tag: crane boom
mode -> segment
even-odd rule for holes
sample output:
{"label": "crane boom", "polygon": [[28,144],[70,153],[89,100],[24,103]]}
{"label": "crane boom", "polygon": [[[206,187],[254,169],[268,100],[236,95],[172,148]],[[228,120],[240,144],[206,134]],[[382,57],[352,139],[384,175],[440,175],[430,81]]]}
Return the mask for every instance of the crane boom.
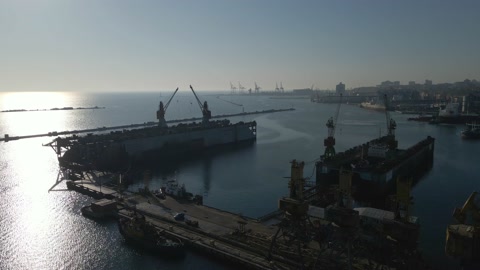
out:
{"label": "crane boom", "polygon": [[337,106],[335,115],[334,120],[334,125],[333,129],[332,136],[333,137],[335,133],[337,122],[339,115],[340,108],[342,103],[343,96],[344,95],[340,94],[340,98],[339,103]]}
{"label": "crane boom", "polygon": [[179,88],[177,87],[175,91],[166,104],[165,106],[161,100],[159,104],[159,108],[157,111],[157,118],[159,121],[159,126],[163,128],[166,128],[167,126],[165,119],[165,114],[168,107],[171,101],[178,90]]}
{"label": "crane boom", "polygon": [[171,101],[179,89],[178,86],[175,91],[168,101],[164,107],[164,111],[165,113]]}
{"label": "crane boom", "polygon": [[192,86],[190,84],[190,88],[193,93],[200,108],[202,112],[203,118],[203,122],[204,124],[208,123],[208,122],[211,117],[211,112],[208,108],[208,105],[206,101],[205,101],[203,105],[202,104],[200,100],[196,94]]}
{"label": "crane boom", "polygon": [[[457,221],[463,224],[469,223],[473,223],[473,225],[479,226],[480,224],[480,204],[478,207],[475,203],[475,199],[478,193],[478,192],[474,191],[469,197],[466,201],[461,209],[457,208],[456,207],[453,216]],[[469,219],[467,215],[471,215],[470,216],[472,220],[466,220]]]}

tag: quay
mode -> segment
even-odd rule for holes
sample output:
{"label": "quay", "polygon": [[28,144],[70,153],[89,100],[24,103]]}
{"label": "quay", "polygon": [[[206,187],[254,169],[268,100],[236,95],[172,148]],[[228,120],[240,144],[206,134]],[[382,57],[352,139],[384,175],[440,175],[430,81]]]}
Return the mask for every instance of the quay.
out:
{"label": "quay", "polygon": [[[159,122],[144,122],[146,123],[137,124],[125,125],[109,127],[102,127],[90,129],[67,131],[63,131],[59,132],[55,131],[41,134],[28,135],[20,136],[11,136],[5,133],[4,138],[0,138],[0,142],[2,141],[6,142],[16,140],[32,138],[41,137],[50,137],[55,136],[76,134],[85,133],[102,132],[110,130],[129,129],[152,126],[157,126]],[[286,109],[274,109],[258,111],[250,112],[245,112],[233,114],[228,114],[211,116],[211,118],[221,118],[241,116],[260,114],[279,112],[290,111],[296,110],[293,108],[288,108]],[[181,119],[173,120],[169,120],[165,122],[169,123],[175,123],[196,121],[202,119],[200,116],[195,118]]]}
{"label": "quay", "polygon": [[[359,269],[403,269],[389,267],[388,263],[373,257],[382,252],[372,252],[362,245],[355,229],[340,227],[325,219],[329,210],[311,206],[296,193],[291,197],[279,199],[279,209],[258,219],[252,218],[203,205],[201,201],[195,201],[167,196],[163,199],[158,198],[146,188],[126,194],[111,186],[100,186],[90,179],[67,181],[68,188],[96,198],[108,198],[116,201],[119,218],[131,218],[141,215],[161,233],[176,239],[181,239],[187,248],[238,266],[248,269]],[[292,174],[293,178],[291,187],[302,188],[294,181],[303,181],[303,162],[300,174]],[[320,230],[327,227],[334,231],[322,236]],[[178,220],[174,217],[180,213],[184,214],[186,220]],[[309,209],[308,213],[300,209]],[[308,239],[304,238],[306,234],[310,235]],[[294,166],[299,164],[293,161]],[[354,240],[356,244],[353,250]]]}

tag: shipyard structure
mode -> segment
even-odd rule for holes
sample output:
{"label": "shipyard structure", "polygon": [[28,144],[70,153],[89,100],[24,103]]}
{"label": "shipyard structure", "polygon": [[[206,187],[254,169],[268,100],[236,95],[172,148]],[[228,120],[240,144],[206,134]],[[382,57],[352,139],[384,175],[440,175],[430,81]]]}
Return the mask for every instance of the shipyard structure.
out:
{"label": "shipyard structure", "polygon": [[352,148],[344,152],[338,153],[333,157],[319,161],[316,165],[316,181],[319,188],[326,190],[332,185],[338,184],[340,170],[345,170],[353,172],[352,180],[352,184],[355,188],[353,195],[356,200],[371,199],[376,196],[383,197],[394,191],[395,181],[398,177],[403,177],[417,179],[432,167],[433,163],[434,143],[434,138],[428,137],[407,149],[398,149],[395,147],[389,147],[390,136],[385,136]]}
{"label": "shipyard structure", "polygon": [[[387,196],[395,192],[396,185],[395,181],[398,177],[410,179],[414,182],[432,167],[433,163],[434,143],[435,139],[429,136],[407,149],[398,149],[398,143],[395,137],[396,122],[390,116],[388,110],[384,111],[386,117],[387,135],[370,141],[342,152],[336,153],[334,148],[335,142],[334,134],[340,107],[341,98],[335,116],[329,119],[327,123],[328,131],[328,137],[324,140],[325,152],[316,164],[316,184],[320,192],[325,194],[325,199],[324,203],[328,203],[328,194],[332,187],[338,186],[338,182],[340,171],[347,171],[352,173],[352,186],[354,187],[353,196],[356,200],[374,202],[378,199],[379,204],[384,203]],[[383,103],[387,104],[388,97],[385,94]]]}
{"label": "shipyard structure", "polygon": [[207,102],[202,103],[191,86],[190,86],[193,93],[203,114],[202,122],[196,122],[185,124],[181,123],[173,126],[167,126],[164,116],[166,111],[178,88],[165,105],[161,101],[157,112],[158,126],[133,129],[127,129],[100,134],[89,133],[85,136],[74,135],[65,137],[59,137],[48,144],[55,150],[61,167],[71,169],[77,167],[81,170],[89,169],[104,170],[116,170],[125,168],[133,163],[149,161],[153,162],[182,156],[186,154],[197,153],[208,148],[216,147],[244,142],[254,142],[256,138],[256,122],[240,122],[233,124],[228,120],[210,121],[211,115]]}

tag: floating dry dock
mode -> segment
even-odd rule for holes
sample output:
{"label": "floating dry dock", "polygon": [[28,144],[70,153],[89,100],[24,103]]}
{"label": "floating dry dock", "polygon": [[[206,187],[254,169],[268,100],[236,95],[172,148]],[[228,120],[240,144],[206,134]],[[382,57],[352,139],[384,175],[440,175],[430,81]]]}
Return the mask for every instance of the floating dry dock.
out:
{"label": "floating dry dock", "polygon": [[339,174],[340,169],[348,170],[353,172],[352,184],[356,187],[356,195],[366,197],[380,195],[390,192],[394,184],[393,180],[400,176],[413,178],[416,180],[433,166],[434,143],[435,139],[430,136],[407,149],[397,149],[394,138],[388,136],[384,136],[366,143],[349,149],[336,155],[330,159],[321,161],[316,164],[316,181],[319,186],[325,188],[333,184],[338,184]]}

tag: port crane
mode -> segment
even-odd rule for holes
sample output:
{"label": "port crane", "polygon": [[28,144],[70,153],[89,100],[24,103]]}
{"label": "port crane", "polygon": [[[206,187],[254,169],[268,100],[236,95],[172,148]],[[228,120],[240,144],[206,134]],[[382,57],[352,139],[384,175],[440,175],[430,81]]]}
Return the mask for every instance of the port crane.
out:
{"label": "port crane", "polygon": [[397,148],[398,144],[398,143],[395,139],[395,135],[396,123],[391,117],[388,108],[388,98],[386,94],[384,94],[384,100],[385,112],[387,129],[388,143],[390,149],[393,150]]}
{"label": "port crane", "polygon": [[211,112],[208,108],[208,105],[206,101],[205,101],[202,106],[202,103],[196,94],[192,86],[190,84],[190,89],[191,89],[195,97],[202,112],[203,118],[202,122],[204,123],[202,124],[207,124],[211,118]]}
{"label": "port crane", "polygon": [[328,129],[328,136],[324,141],[325,150],[323,158],[325,160],[327,160],[335,156],[336,152],[335,151],[334,144],[335,146],[335,140],[334,136],[338,118],[343,96],[341,93],[340,98],[339,103],[338,103],[334,117],[330,117],[327,122],[326,125]]}
{"label": "port crane", "polygon": [[258,86],[256,82],[255,81],[255,86],[254,91],[255,89],[254,93],[257,94],[261,91],[258,91],[262,88]]}
{"label": "port crane", "polygon": [[[459,223],[447,226],[445,251],[447,255],[461,259],[463,265],[474,265],[478,267],[480,264],[480,203],[478,199],[476,199],[478,192],[474,191],[469,197],[464,204],[462,208],[455,208],[453,215],[454,219]],[[477,268],[470,268],[473,269],[479,269]]]}
{"label": "port crane", "polygon": [[475,199],[478,194],[476,191],[472,193],[464,204],[462,208],[455,208],[453,216],[459,223],[465,224],[469,223],[470,224],[474,224],[480,226],[480,205],[477,206],[475,203]]}
{"label": "port crane", "polygon": [[243,94],[245,89],[246,88],[242,85],[241,84],[239,81],[238,84],[239,86],[238,87],[240,94]]}
{"label": "port crane", "polygon": [[237,87],[236,87],[231,83],[233,82],[230,82],[231,92],[231,94],[235,94],[236,92]]}
{"label": "port crane", "polygon": [[167,127],[167,124],[165,118],[165,114],[168,107],[173,98],[179,89],[178,87],[177,87],[173,94],[165,105],[164,105],[162,101],[161,100],[159,104],[159,108],[157,111],[157,118],[159,121],[159,123],[158,123],[160,127],[165,128]]}

